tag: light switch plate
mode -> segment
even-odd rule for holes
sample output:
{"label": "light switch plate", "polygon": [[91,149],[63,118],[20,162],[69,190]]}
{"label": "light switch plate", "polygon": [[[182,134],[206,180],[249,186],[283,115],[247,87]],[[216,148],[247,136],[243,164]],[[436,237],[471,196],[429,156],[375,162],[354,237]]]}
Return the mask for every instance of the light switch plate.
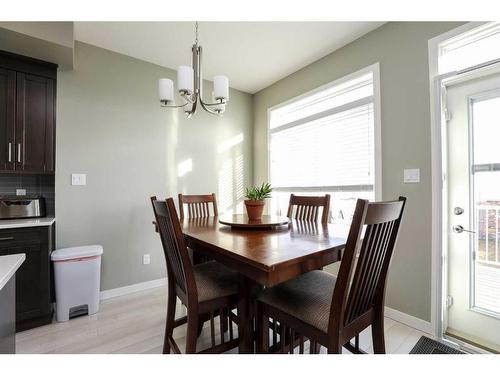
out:
{"label": "light switch plate", "polygon": [[404,169],[404,183],[420,183],[420,169],[416,168],[418,169]]}
{"label": "light switch plate", "polygon": [[75,186],[79,186],[86,185],[86,174],[72,174],[71,177],[71,184]]}
{"label": "light switch plate", "polygon": [[26,194],[26,189],[16,189],[16,196],[25,196]]}

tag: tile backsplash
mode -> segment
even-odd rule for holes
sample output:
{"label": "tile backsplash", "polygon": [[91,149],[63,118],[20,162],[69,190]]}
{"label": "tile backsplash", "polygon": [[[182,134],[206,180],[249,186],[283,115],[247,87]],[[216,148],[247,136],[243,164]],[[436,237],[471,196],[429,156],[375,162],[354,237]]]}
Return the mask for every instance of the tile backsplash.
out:
{"label": "tile backsplash", "polygon": [[55,188],[54,175],[10,175],[6,174],[4,175],[0,174],[0,196],[16,196],[16,189],[26,189],[26,196],[40,196],[45,198],[47,216],[55,216]]}

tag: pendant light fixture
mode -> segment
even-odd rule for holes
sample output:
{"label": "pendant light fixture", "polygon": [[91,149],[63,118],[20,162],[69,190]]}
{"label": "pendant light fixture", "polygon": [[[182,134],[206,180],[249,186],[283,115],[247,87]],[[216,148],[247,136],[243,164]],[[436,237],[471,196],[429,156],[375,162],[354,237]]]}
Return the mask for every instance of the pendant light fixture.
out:
{"label": "pendant light fixture", "polygon": [[229,100],[229,81],[226,75],[218,75],[213,78],[213,90],[211,102],[205,102],[202,96],[202,84],[203,80],[201,67],[202,55],[202,48],[198,43],[198,21],[195,24],[195,42],[192,47],[192,66],[180,66],[177,71],[177,91],[185,103],[178,105],[174,104],[174,83],[171,79],[163,78],[159,80],[159,90],[160,106],[167,108],[182,108],[189,119],[195,113],[199,104],[207,112],[218,115],[222,115]]}

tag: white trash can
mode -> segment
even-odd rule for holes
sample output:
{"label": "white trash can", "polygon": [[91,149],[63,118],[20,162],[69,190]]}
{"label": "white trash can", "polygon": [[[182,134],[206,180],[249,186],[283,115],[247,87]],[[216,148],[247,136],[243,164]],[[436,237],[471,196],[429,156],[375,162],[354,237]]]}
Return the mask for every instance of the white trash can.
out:
{"label": "white trash can", "polygon": [[101,257],[103,253],[103,249],[101,245],[93,245],[60,249],[52,252],[51,256],[54,266],[55,285],[56,295],[56,318],[58,322],[68,321],[70,316],[79,312],[86,307],[89,315],[97,313],[99,308],[100,279]]}

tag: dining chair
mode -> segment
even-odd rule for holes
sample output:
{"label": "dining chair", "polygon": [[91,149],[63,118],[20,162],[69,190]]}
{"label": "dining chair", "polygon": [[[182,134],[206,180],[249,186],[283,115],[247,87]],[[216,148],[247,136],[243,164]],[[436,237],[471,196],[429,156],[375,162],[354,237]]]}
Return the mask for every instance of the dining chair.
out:
{"label": "dining chair", "polygon": [[[318,221],[319,210],[322,209],[321,219],[320,223],[328,223],[330,202],[330,197],[329,193],[324,196],[298,196],[292,193],[290,196],[287,217],[291,219],[296,219],[299,227],[300,226],[311,223],[312,224]],[[269,325],[272,330],[273,338],[276,338],[277,333],[276,331],[277,323],[274,318],[269,320]]]}
{"label": "dining chair", "polygon": [[[328,272],[316,270],[302,275],[297,278],[262,291],[257,299],[257,352],[281,351],[293,353],[297,345],[299,353],[304,353],[304,341],[310,340],[310,353],[318,353],[321,346],[326,346],[328,353],[341,353],[343,347],[355,353],[364,353],[359,347],[359,333],[371,325],[373,346],[374,353],[385,353],[384,326],[384,300],[387,274],[402,219],[406,198],[400,197],[398,201],[369,203],[365,200],[358,199],[337,278]],[[279,322],[273,331],[272,347],[269,346],[269,325],[263,323],[269,321],[269,317]],[[280,339],[278,343],[274,330],[279,333]],[[354,337],[355,344],[350,343]]]}
{"label": "dining chair", "polygon": [[[181,220],[185,219],[184,209],[187,208],[187,213],[189,218],[200,218],[214,216],[218,216],[217,202],[215,193],[210,194],[200,195],[190,195],[178,194],[178,199],[179,215]],[[193,264],[198,264],[213,260],[213,259],[198,251],[194,251],[190,249],[190,254]],[[212,206],[212,214],[210,211],[210,206]],[[188,249],[190,247],[188,243]]]}
{"label": "dining chair", "polygon": [[[178,194],[178,198],[179,216],[182,221],[185,217],[184,210],[184,206],[186,206],[189,218],[197,218],[213,216],[218,216],[218,212],[217,205],[216,196],[213,192],[212,194],[198,195],[192,195]],[[211,258],[199,252],[190,250],[190,254],[193,264],[199,264],[212,260]],[[153,221],[156,232],[158,232],[157,223]],[[212,211],[213,215],[211,215],[210,206],[212,206]]]}
{"label": "dining chair", "polygon": [[[179,215],[181,220],[185,218],[184,210],[184,206],[187,206],[187,212],[190,218],[194,218],[214,216],[218,216],[218,212],[217,205],[216,196],[213,192],[212,194],[202,195],[190,195],[178,194]],[[210,206],[212,206],[212,210],[213,214],[210,214]]]}
{"label": "dining chair", "polygon": [[[182,221],[187,216],[189,218],[201,218],[213,216],[218,216],[217,202],[215,193],[198,195],[188,195],[180,193],[179,192],[178,197],[179,216]],[[188,244],[188,251],[193,264],[196,265],[207,262],[213,261],[213,259],[200,251],[196,251],[193,244]],[[204,323],[209,320],[209,316],[204,316],[199,322],[199,333],[201,333]],[[224,332],[227,332],[227,324],[224,324]],[[200,250],[199,249],[199,245],[195,246]],[[209,209],[211,205],[212,210]],[[186,215],[184,214],[186,208]]]}
{"label": "dining chair", "polygon": [[320,208],[322,208],[321,223],[327,223],[328,221],[330,204],[330,197],[329,193],[324,196],[298,196],[291,193],[290,197],[287,217],[299,220],[310,221],[317,221]]}
{"label": "dining chair", "polygon": [[[219,263],[212,261],[197,265],[192,265],[189,258],[187,248],[175,207],[173,199],[169,198],[164,201],[160,201],[151,196],[151,201],[163,248],[167,266],[168,292],[167,312],[163,354],[169,354],[171,349],[176,353],[180,353],[180,349],[173,338],[173,329],[187,323],[186,345],[185,353],[196,353],[197,340],[200,320],[208,314],[210,317],[211,347],[197,353],[221,353],[238,346],[238,339],[233,337],[233,326],[232,311],[237,305],[238,274],[228,269]],[[187,316],[175,319],[177,296],[187,308]],[[220,344],[216,345],[214,317],[217,313],[220,318]],[[228,325],[229,337],[225,342],[224,325]]]}

